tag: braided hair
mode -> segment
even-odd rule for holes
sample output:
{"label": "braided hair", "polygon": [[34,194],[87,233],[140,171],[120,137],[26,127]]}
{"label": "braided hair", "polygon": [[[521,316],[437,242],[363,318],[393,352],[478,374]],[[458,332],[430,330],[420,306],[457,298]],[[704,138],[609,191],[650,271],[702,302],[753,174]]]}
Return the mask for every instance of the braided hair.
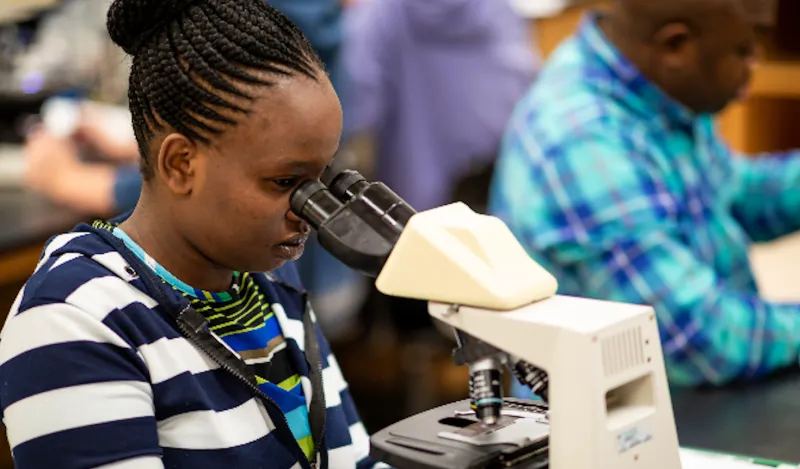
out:
{"label": "braided hair", "polygon": [[108,13],[107,27],[112,40],[133,57],[129,85],[129,103],[136,139],[142,159],[141,167],[143,176],[148,179],[154,172],[148,157],[150,144],[157,131],[163,131],[167,126],[191,140],[208,144],[211,137],[236,124],[236,116],[248,114],[247,105],[255,99],[245,91],[249,85],[272,86],[271,77],[301,74],[316,80],[324,65],[301,31],[282,14],[262,0],[114,0]]}

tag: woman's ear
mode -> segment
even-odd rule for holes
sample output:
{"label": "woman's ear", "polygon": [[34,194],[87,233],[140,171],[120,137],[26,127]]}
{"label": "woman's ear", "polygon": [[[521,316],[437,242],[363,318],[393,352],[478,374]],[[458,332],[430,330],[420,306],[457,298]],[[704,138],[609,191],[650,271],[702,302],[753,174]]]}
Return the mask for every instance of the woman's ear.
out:
{"label": "woman's ear", "polygon": [[177,195],[189,195],[193,190],[197,180],[197,167],[199,162],[197,145],[181,134],[174,133],[167,136],[161,143],[156,163],[156,172],[163,180],[170,191]]}

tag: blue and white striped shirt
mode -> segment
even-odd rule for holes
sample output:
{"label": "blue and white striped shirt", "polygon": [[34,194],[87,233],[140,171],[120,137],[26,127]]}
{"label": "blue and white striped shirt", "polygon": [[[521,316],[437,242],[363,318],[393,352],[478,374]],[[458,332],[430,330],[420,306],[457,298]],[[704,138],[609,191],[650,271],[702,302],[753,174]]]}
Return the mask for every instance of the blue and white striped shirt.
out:
{"label": "blue and white striped shirt", "polygon": [[[188,468],[285,469],[301,467],[287,446],[276,436],[274,424],[261,401],[242,383],[225,371],[181,335],[168,311],[189,301],[166,284],[160,292],[150,291],[134,268],[133,253],[120,251],[96,229],[83,224],[74,231],[54,238],[48,244],[36,271],[16,299],[0,337],[0,408],[17,469],[56,467],[63,469],[97,468],[134,469]],[[316,327],[322,359],[326,420],[323,448],[330,468],[364,468],[376,466],[369,458],[369,440],[329,346]],[[302,293],[283,283],[256,274],[282,330],[309,405],[313,394],[304,352],[305,338],[302,317],[306,303]]]}

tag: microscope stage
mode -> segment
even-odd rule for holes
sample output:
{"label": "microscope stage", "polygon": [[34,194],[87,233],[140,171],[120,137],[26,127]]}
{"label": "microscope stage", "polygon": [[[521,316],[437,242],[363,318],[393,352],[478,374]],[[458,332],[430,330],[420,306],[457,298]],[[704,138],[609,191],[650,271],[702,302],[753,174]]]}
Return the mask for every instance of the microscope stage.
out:
{"label": "microscope stage", "polygon": [[371,439],[371,456],[398,469],[508,468],[529,469],[543,469],[548,467],[548,448],[549,426],[546,405],[540,402],[506,398],[504,402],[502,417],[496,425],[487,428],[477,420],[468,400],[452,403],[405,419],[373,435]]}

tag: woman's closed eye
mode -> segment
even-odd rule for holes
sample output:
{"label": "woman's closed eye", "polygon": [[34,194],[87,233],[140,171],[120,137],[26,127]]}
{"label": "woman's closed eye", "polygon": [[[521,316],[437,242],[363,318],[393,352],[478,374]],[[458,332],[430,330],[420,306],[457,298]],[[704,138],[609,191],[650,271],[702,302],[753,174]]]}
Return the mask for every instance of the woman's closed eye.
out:
{"label": "woman's closed eye", "polygon": [[297,184],[298,178],[296,177],[287,177],[285,178],[275,178],[271,179],[271,182],[276,185],[280,189],[285,190],[293,188]]}

